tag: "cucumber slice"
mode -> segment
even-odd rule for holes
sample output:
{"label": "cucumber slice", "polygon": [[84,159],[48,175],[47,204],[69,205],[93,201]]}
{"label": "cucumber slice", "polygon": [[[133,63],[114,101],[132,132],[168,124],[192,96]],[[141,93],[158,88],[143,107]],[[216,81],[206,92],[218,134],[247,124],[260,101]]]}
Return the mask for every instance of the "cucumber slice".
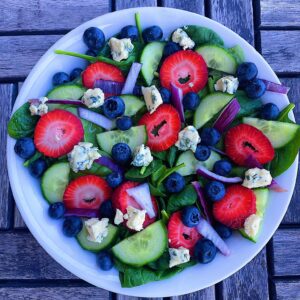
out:
{"label": "cucumber slice", "polygon": [[229,101],[233,99],[234,95],[227,94],[227,93],[218,92],[216,93],[208,94],[207,96],[203,98],[196,110],[194,116],[194,126],[198,129],[205,125],[208,121],[212,119],[218,112],[220,112],[223,107],[229,103]]}
{"label": "cucumber slice", "polygon": [[42,177],[41,181],[41,185],[42,193],[45,199],[50,203],[60,202],[63,200],[63,196],[65,189],[69,182],[70,167],[68,162],[61,162],[53,165],[46,170]]}
{"label": "cucumber slice", "polygon": [[132,266],[139,267],[147,264],[159,258],[167,248],[168,240],[166,227],[162,221],[158,221],[148,226],[148,227],[144,230],[133,235],[125,239],[116,245],[112,248],[112,252],[117,259],[124,263]]}
{"label": "cucumber slice", "polygon": [[154,77],[154,72],[157,71],[158,67],[159,64],[163,54],[163,51],[165,44],[164,42],[151,42],[145,46],[142,52],[140,59],[140,63],[142,64],[141,73],[147,85],[150,86]]}
{"label": "cucumber slice", "polygon": [[133,151],[135,147],[140,145],[142,144],[146,144],[147,140],[147,135],[146,126],[143,125],[139,126],[133,127],[128,130],[124,131],[119,130],[109,131],[97,134],[97,141],[101,149],[106,152],[110,154],[111,152],[112,147],[117,143],[123,142],[124,143],[128,144],[132,151]]}
{"label": "cucumber slice", "polygon": [[101,243],[93,242],[89,240],[88,239],[88,233],[85,226],[84,225],[82,229],[79,233],[76,238],[78,242],[83,249],[95,252],[98,252],[111,246],[117,240],[118,234],[119,229],[115,226],[110,224],[108,226],[108,232],[107,236],[103,239]]}
{"label": "cucumber slice", "polygon": [[55,109],[59,109],[66,110],[72,113],[77,116],[78,116],[78,110],[75,106],[71,106],[66,104],[48,104],[48,111],[51,111]]}
{"label": "cucumber slice", "polygon": [[217,152],[211,151],[211,154],[209,158],[205,161],[198,161],[195,157],[193,152],[191,151],[186,151],[181,154],[180,154],[176,163],[176,166],[182,164],[184,162],[185,166],[176,171],[183,176],[188,176],[194,174],[196,174],[196,170],[199,165],[200,165],[208,169],[208,170],[212,170],[215,162],[221,159],[221,157]]}
{"label": "cucumber slice", "polygon": [[62,85],[55,87],[51,90],[48,92],[47,97],[50,99],[61,99],[68,100],[66,99],[75,100],[81,99],[81,98],[86,90],[84,87],[78,85],[72,84],[65,84],[67,85]]}
{"label": "cucumber slice", "polygon": [[295,136],[300,127],[299,125],[292,123],[288,123],[276,121],[270,121],[256,118],[247,117],[243,118],[243,123],[245,123],[255,127],[263,132],[267,137],[270,141],[272,145],[275,149],[280,148],[284,146],[294,139]]}
{"label": "cucumber slice", "polygon": [[235,58],[228,50],[216,45],[205,45],[197,48],[196,49],[196,53],[197,51],[200,55],[201,54],[207,65],[210,68],[225,72],[231,74],[235,74],[238,66],[237,62]]}
{"label": "cucumber slice", "polygon": [[127,116],[134,116],[141,108],[145,106],[145,102],[141,100],[137,97],[133,95],[121,95],[120,97],[122,98],[125,104],[125,110],[124,115]]}

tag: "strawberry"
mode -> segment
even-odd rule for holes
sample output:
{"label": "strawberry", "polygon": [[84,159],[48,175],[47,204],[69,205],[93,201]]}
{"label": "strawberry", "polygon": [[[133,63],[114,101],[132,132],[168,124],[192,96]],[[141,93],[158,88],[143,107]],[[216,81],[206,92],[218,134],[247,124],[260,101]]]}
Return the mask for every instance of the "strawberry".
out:
{"label": "strawberry", "polygon": [[71,151],[76,144],[81,141],[84,135],[84,130],[81,122],[79,118],[73,114],[69,112],[64,110],[57,109],[47,113],[40,118],[36,126],[34,133],[34,143],[38,151],[49,157],[56,158],[65,155]]}
{"label": "strawberry", "polygon": [[194,246],[201,237],[201,235],[200,235],[195,227],[188,227],[184,225],[181,219],[181,215],[182,213],[183,212],[180,211],[173,213],[170,218],[168,224],[168,235],[169,243],[171,248],[176,248],[183,247],[189,249],[192,254],[193,252]]}
{"label": "strawberry", "polygon": [[101,62],[98,62],[91,64],[83,71],[82,75],[82,79],[83,85],[87,88],[94,88],[94,85],[95,81],[100,79],[104,80],[108,80],[118,82],[122,82],[126,81],[120,69],[117,68],[117,67],[107,63]]}
{"label": "strawberry", "polygon": [[139,125],[145,125],[146,127],[148,138],[147,144],[152,151],[160,152],[165,150],[169,148],[177,142],[178,138],[178,134],[181,128],[181,123],[179,114],[173,106],[167,104],[163,104],[159,106],[155,112],[151,114],[149,112],[142,116],[139,122]]}
{"label": "strawberry", "polygon": [[[112,197],[112,202],[114,209],[118,209],[124,214],[128,213],[127,212],[127,206],[131,206],[137,209],[142,209],[139,204],[135,201],[135,199],[127,194],[126,190],[134,187],[140,184],[137,182],[127,181],[122,184],[116,189],[114,191]],[[151,219],[146,213],[146,217],[143,226],[144,228],[152,223],[157,219],[155,217]],[[157,214],[158,209],[156,201],[154,197],[152,195],[152,201],[155,213]]]}
{"label": "strawberry", "polygon": [[271,161],[274,158],[275,152],[269,140],[261,131],[254,127],[247,124],[240,124],[230,129],[227,133],[225,137],[225,150],[228,156],[237,164],[243,166],[247,166],[247,159],[252,155],[260,164],[264,164]]}
{"label": "strawberry", "polygon": [[174,53],[166,58],[163,63],[160,70],[160,81],[162,86],[170,90],[170,84],[171,82],[178,87],[182,89],[184,95],[189,92],[198,92],[204,88],[207,82],[208,78],[208,73],[207,66],[204,60],[201,55],[196,52],[189,50],[183,50]]}
{"label": "strawberry", "polygon": [[247,188],[240,185],[232,185],[227,188],[225,196],[218,202],[214,202],[213,207],[213,214],[216,220],[225,225],[231,228],[236,229],[242,228],[246,219],[251,215],[256,213],[256,197],[253,191]]}
{"label": "strawberry", "polygon": [[70,209],[76,208],[83,209],[99,209],[101,204],[106,200],[110,199],[112,193],[112,189],[108,185],[106,181],[102,178],[94,175],[87,175],[85,176],[79,177],[74,180],[70,182],[65,191],[63,196],[63,200],[66,207]]}

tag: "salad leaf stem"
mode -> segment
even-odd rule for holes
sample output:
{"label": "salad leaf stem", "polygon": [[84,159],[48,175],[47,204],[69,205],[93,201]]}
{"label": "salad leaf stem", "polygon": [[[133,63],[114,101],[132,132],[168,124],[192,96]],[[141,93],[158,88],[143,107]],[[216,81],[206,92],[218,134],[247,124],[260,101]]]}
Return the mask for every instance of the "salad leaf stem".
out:
{"label": "salad leaf stem", "polygon": [[181,168],[185,166],[185,164],[183,163],[167,170],[166,171],[159,179],[157,183],[157,186],[159,186],[167,177]]}
{"label": "salad leaf stem", "polygon": [[69,51],[61,50],[55,50],[54,52],[57,54],[71,56],[81,58],[87,60],[91,62],[96,62],[98,59],[96,57],[83,54]]}
{"label": "salad leaf stem", "polygon": [[145,172],[147,168],[146,166],[143,166],[140,171],[140,173],[142,176]]}
{"label": "salad leaf stem", "polygon": [[140,40],[143,44],[144,42],[142,35],[142,31],[141,20],[140,15],[139,13],[135,13],[135,19],[136,25],[138,29]]}
{"label": "salad leaf stem", "polygon": [[294,103],[290,103],[281,111],[277,121],[285,122],[290,121],[291,121],[288,117],[289,112],[295,108],[295,104]]}

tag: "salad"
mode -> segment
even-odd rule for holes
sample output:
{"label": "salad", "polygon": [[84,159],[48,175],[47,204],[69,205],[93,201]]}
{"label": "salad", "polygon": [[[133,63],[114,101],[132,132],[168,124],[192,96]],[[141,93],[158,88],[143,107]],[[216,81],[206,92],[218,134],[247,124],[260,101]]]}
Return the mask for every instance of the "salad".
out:
{"label": "salad", "polygon": [[82,37],[88,49],[85,54],[56,50],[57,54],[74,56],[89,62],[84,70],[75,66],[70,75],[62,71],[52,75],[53,87],[47,94],[35,99],[30,99],[13,113],[8,125],[8,134],[16,140],[14,149],[32,176],[39,179],[43,197],[49,204],[48,215],[54,219],[63,219],[62,234],[75,238],[84,250],[93,252],[100,269],[106,271],[114,267],[119,271],[121,286],[132,287],[168,278],[197,263],[204,264],[211,262],[218,255],[231,255],[226,240],[236,231],[251,242],[258,241],[270,192],[284,192],[274,178],[286,171],[296,159],[300,145],[300,127],[289,119],[288,115],[295,105],[290,104],[281,111],[274,103],[262,103],[261,98],[266,92],[287,94],[289,88],[258,77],[258,69],[254,63],[245,61],[242,48],[238,45],[226,46],[218,33],[202,26],[188,25],[175,29],[165,40],[162,29],[156,25],[143,29],[139,14],[135,14],[136,25],[127,25],[111,37],[106,37],[101,29],[94,27],[87,28]]}

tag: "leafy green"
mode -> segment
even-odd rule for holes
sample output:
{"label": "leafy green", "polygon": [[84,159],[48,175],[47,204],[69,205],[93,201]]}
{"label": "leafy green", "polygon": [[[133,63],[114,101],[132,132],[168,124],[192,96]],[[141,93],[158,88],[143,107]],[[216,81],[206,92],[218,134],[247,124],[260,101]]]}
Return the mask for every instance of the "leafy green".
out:
{"label": "leafy green", "polygon": [[295,104],[291,103],[290,103],[281,111],[277,121],[285,122],[294,123],[294,122],[290,120],[288,116],[289,112],[295,108]]}
{"label": "leafy green", "polygon": [[42,153],[41,153],[37,151],[36,151],[34,155],[30,158],[26,160],[23,164],[24,167],[28,167],[32,162],[36,160],[42,156]]}
{"label": "leafy green", "polygon": [[244,91],[242,91],[238,90],[236,93],[236,97],[241,107],[241,108],[236,118],[239,118],[237,119],[247,116],[252,116],[257,113],[260,108],[262,107],[262,103],[260,99],[258,99],[254,100],[247,97]]}
{"label": "leafy green", "polygon": [[148,264],[148,268],[149,267],[154,270],[160,270],[160,271],[168,269],[169,267],[170,256],[168,251],[166,250],[157,260]]}
{"label": "leafy green", "polygon": [[159,179],[157,183],[157,187],[158,186],[169,176],[173,173],[180,169],[181,168],[185,166],[185,164],[183,163],[181,164],[176,166],[169,169],[166,169],[166,170]]}
{"label": "leafy green", "polygon": [[133,167],[130,169],[125,173],[125,177],[126,179],[140,182],[140,181],[144,181],[144,179],[151,175],[151,174],[157,170],[161,167],[162,163],[160,160],[153,160],[149,166],[148,166],[143,174],[141,174],[140,170],[142,169],[135,167]]}
{"label": "leafy green", "polygon": [[159,197],[166,197],[166,196],[163,185],[161,185],[158,187],[156,187],[150,183],[149,182],[149,186],[151,195]]}
{"label": "leafy green", "polygon": [[200,98],[201,99],[205,97],[208,93],[208,89],[206,85],[202,90],[198,92],[198,94]]}
{"label": "leafy green", "polygon": [[82,124],[84,129],[84,140],[85,142],[89,142],[96,146],[97,144],[96,134],[103,132],[103,129],[99,126],[91,122],[84,119],[81,119]]}
{"label": "leafy green", "polygon": [[157,158],[161,160],[165,161],[167,160],[167,156],[168,152],[167,151],[164,151],[160,152],[152,152],[152,155]]}
{"label": "leafy green", "polygon": [[70,177],[73,179],[83,176],[87,175],[88,174],[98,175],[99,176],[104,177],[111,173],[112,171],[108,168],[102,165],[98,164],[94,162],[91,168],[87,170],[80,171],[77,173],[76,173],[72,171],[71,170]]}
{"label": "leafy green", "polygon": [[167,169],[165,165],[161,165],[158,169],[153,172],[151,176],[151,180],[153,184],[156,184],[160,177],[165,173]]}
{"label": "leafy green", "polygon": [[167,160],[170,167],[173,167],[174,164],[176,159],[177,151],[177,147],[173,146],[169,149],[168,153]]}
{"label": "leafy green", "polygon": [[143,29],[142,31],[141,21],[141,17],[139,13],[135,13],[135,22],[138,29],[140,41],[143,42],[144,42],[143,40],[142,33]]}
{"label": "leafy green", "polygon": [[228,49],[229,51],[234,57],[238,64],[240,64],[244,62],[245,60],[244,52],[242,48],[240,47],[242,46],[237,45]]}

